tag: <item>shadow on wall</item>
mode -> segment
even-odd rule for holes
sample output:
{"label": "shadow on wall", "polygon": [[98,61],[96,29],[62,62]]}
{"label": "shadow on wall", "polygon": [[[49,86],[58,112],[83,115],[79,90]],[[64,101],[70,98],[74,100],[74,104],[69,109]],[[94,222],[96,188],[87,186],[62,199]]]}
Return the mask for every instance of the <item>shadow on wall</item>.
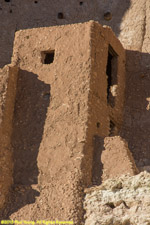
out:
{"label": "shadow on wall", "polygon": [[[23,29],[35,28],[69,24],[85,22],[91,20],[97,21],[103,25],[108,25],[112,28],[116,35],[119,35],[120,31],[120,24],[125,13],[129,8],[131,4],[131,0],[107,0],[103,1],[95,0],[86,0],[80,1],[76,0],[70,0],[68,5],[65,0],[59,1],[53,1],[48,0],[44,1],[44,2],[40,0],[36,1],[29,1],[25,0],[25,1],[18,2],[18,4],[11,1],[6,1],[0,4],[0,19],[2,16],[2,27],[0,31],[1,38],[0,43],[1,54],[0,57],[0,67],[2,67],[6,64],[10,63],[13,47],[14,35],[16,31]],[[9,32],[5,32],[8,28]]]}
{"label": "shadow on wall", "polygon": [[39,192],[31,188],[31,184],[37,184],[38,174],[37,159],[38,153],[44,130],[44,126],[46,118],[47,109],[50,103],[50,85],[46,84],[38,79],[37,75],[23,70],[20,70],[18,79],[16,101],[14,114],[13,129],[12,143],[14,159],[14,171],[13,175],[14,183],[13,189],[10,197],[8,205],[5,209],[4,213],[7,218],[14,212],[26,205],[30,204],[35,202],[35,197],[39,196]]}
{"label": "shadow on wall", "polygon": [[[150,173],[150,63],[149,65],[150,59],[150,54],[127,50],[126,53],[126,82],[124,112],[123,124],[121,130],[119,130],[117,134],[113,135],[110,134],[110,136],[118,135],[127,141],[130,152],[131,151],[137,167],[141,171],[145,169]],[[102,178],[102,174],[103,164],[101,161],[101,155],[103,150],[105,149],[104,144],[104,138],[95,135],[93,158],[93,162],[92,181],[93,185],[97,185],[101,184]]]}
{"label": "shadow on wall", "polygon": [[103,150],[105,149],[104,144],[104,138],[98,136],[94,136],[93,139],[93,147],[94,145],[93,153],[93,157],[92,174],[92,185],[99,185],[103,182],[102,181],[103,165],[101,161],[101,155]]}
{"label": "shadow on wall", "polygon": [[131,51],[127,50],[126,53],[126,84],[125,103],[124,122],[123,127],[121,132],[121,136],[128,142],[129,148],[132,153],[136,163],[137,167],[140,169],[145,166],[150,168],[150,63],[149,65],[150,59],[150,54],[146,53],[142,53],[137,51]]}

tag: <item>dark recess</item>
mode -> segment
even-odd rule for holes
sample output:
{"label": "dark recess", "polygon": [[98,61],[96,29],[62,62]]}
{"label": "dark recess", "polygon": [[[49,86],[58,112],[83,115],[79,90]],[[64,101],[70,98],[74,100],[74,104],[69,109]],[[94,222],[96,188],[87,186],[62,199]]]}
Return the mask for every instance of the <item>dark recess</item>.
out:
{"label": "dark recess", "polygon": [[62,12],[59,12],[57,17],[59,18],[57,19],[64,19],[64,16]]}
{"label": "dark recess", "polygon": [[112,84],[112,60],[113,56],[111,55],[109,51],[108,52],[108,58],[107,65],[107,69],[106,73],[108,78],[106,79],[108,79],[107,94],[107,101],[109,98],[110,92],[110,88]]}
{"label": "dark recess", "polygon": [[92,185],[99,185],[102,183],[102,179],[103,163],[101,161],[101,155],[103,150],[105,149],[104,144],[104,138],[103,138],[99,136],[95,135],[93,138],[93,156],[92,173]]}
{"label": "dark recess", "polygon": [[39,3],[37,2],[39,1],[34,1],[35,4]]}
{"label": "dark recess", "polygon": [[5,2],[10,2],[10,0],[5,0]]}
{"label": "dark recess", "polygon": [[109,136],[113,136],[115,133],[115,127],[116,127],[114,122],[111,120],[110,121],[110,132]]}
{"label": "dark recess", "polygon": [[112,95],[111,90],[111,86],[116,85],[117,85],[117,74],[118,58],[117,60],[118,56],[117,54],[109,44],[108,54],[107,65],[106,71],[107,77],[107,81],[108,85],[107,86],[107,101],[113,108],[115,105],[115,97]]}
{"label": "dark recess", "polygon": [[100,126],[100,123],[98,121],[97,123],[97,128],[101,127]]}
{"label": "dark recess", "polygon": [[106,205],[113,209],[115,208],[115,206],[111,201],[110,203],[106,203]]}
{"label": "dark recess", "polygon": [[53,63],[54,59],[54,57],[55,51],[51,51],[49,52],[42,52],[42,63],[45,64],[49,64]]}
{"label": "dark recess", "polygon": [[78,4],[83,5],[83,2],[82,1]]}
{"label": "dark recess", "polygon": [[112,14],[110,12],[106,12],[105,14],[104,12],[104,19],[108,21],[112,19]]}

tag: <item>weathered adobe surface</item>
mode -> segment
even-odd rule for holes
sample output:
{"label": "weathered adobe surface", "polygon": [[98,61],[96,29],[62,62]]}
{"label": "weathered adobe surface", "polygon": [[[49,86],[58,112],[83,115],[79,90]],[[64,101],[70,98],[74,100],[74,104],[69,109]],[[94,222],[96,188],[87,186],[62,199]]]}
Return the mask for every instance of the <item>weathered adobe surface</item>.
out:
{"label": "weathered adobe surface", "polygon": [[6,66],[2,69],[0,69],[0,211],[6,201],[6,197],[8,196],[10,189],[11,184],[12,186],[13,180],[12,172],[13,170],[13,162],[12,155],[13,155],[11,146],[12,124],[14,107],[16,91],[16,87],[18,68],[16,67],[10,66]]}
{"label": "weathered adobe surface", "polygon": [[103,150],[101,156],[101,160],[103,165],[103,169],[102,180],[104,181],[110,178],[118,177],[124,174],[127,174],[134,175],[139,173],[138,169],[136,167],[134,160],[130,151],[128,148],[128,144],[122,138],[118,136],[113,136],[115,137],[106,137],[104,140],[104,144],[105,150]]}
{"label": "weathered adobe surface", "polygon": [[[14,155],[14,184],[10,199],[4,211],[3,216],[11,219],[26,220],[31,220],[35,221],[39,219],[50,220],[74,220],[75,224],[80,224],[83,214],[82,208],[83,188],[83,183],[81,169],[82,158],[84,157],[83,152],[84,143],[86,139],[86,135],[88,111],[88,97],[91,68],[90,47],[90,37],[91,23],[87,24],[71,25],[66,26],[36,29],[20,31],[16,35],[12,64],[21,67],[18,76],[17,91],[13,127],[12,144]],[[55,50],[54,56],[54,60],[52,64],[43,64],[43,51]]]}
{"label": "weathered adobe surface", "polygon": [[[0,41],[0,68],[11,62],[11,58],[13,46],[14,35],[16,31],[23,29],[42,27],[48,27],[50,26],[77,23],[93,20],[97,21],[103,25],[105,24],[111,26],[116,34],[118,35],[122,29],[120,26],[123,17],[127,10],[131,7],[133,8],[133,15],[138,15],[134,20],[130,21],[127,15],[126,20],[128,24],[128,30],[124,27],[129,34],[133,29],[135,33],[140,31],[140,28],[142,23],[140,15],[143,10],[145,0],[131,0],[133,1],[128,0],[124,1],[125,0],[107,0],[103,1],[95,0],[91,1],[91,0],[82,1],[78,0],[70,0],[67,5],[65,0],[58,1],[50,0],[36,0],[24,0],[20,2],[20,0],[11,0],[8,2],[0,1],[0,34],[1,38]],[[112,15],[112,20],[108,21],[104,19],[104,14],[109,11],[110,11]],[[134,36],[134,34],[130,34],[131,40],[138,40]],[[138,14],[140,12],[135,13],[135,9],[141,12]]]}
{"label": "weathered adobe surface", "polygon": [[[10,62],[13,48],[14,35],[17,30],[24,29],[40,27],[47,27],[57,25],[77,23],[92,20],[98,21],[101,24],[110,26],[126,48],[130,49],[139,50],[146,49],[148,38],[149,29],[147,23],[149,16],[149,0],[105,0],[106,1],[93,0],[92,2],[89,0],[78,1],[80,0],[70,0],[68,5],[65,0],[58,1],[50,0],[45,0],[44,2],[41,0],[36,1],[32,0],[24,0],[20,2],[19,0],[10,0],[9,2],[1,1],[0,4],[0,37],[1,35],[0,44],[0,49],[1,53],[0,58],[0,65],[1,67]],[[106,20],[104,14],[110,12],[112,16],[112,20]],[[57,14],[62,13],[60,16]]]}
{"label": "weathered adobe surface", "polygon": [[[16,8],[11,3],[2,3],[5,10],[0,11],[1,15],[1,30],[0,28],[1,36],[1,57],[2,66],[9,62],[12,50],[12,45],[15,29],[16,31],[16,24],[20,24],[17,29],[40,26],[48,26],[49,24],[70,23],[76,20],[86,19],[89,20],[89,15],[92,15],[89,10],[99,17],[99,21],[103,24],[110,25],[119,37],[125,48],[130,49],[127,52],[127,66],[126,87],[127,85],[126,94],[126,100],[125,109],[124,124],[121,135],[128,141],[129,145],[137,164],[141,168],[150,166],[149,143],[149,135],[150,131],[149,118],[149,101],[147,100],[150,96],[149,82],[150,78],[149,73],[149,42],[148,44],[149,36],[149,29],[148,25],[149,15],[149,0],[115,1],[105,1],[105,3],[98,3],[97,7],[93,8],[93,2],[87,1],[84,6],[86,6],[78,18],[77,13],[70,10],[70,5],[62,4],[68,14],[70,19],[60,20],[56,19],[48,20],[47,15],[49,18],[49,13],[55,11],[49,10],[50,5],[56,7],[55,3],[50,1],[45,2],[47,5],[42,8],[41,5],[37,14],[37,8],[33,8],[24,1],[20,2]],[[103,20],[104,11],[107,7],[107,11],[109,6],[113,16],[111,20],[107,22]],[[14,7],[15,9],[15,19],[13,20],[10,13],[10,18],[8,15],[10,7]],[[18,200],[25,190],[25,186],[21,187],[16,187],[20,192],[20,197],[18,194]],[[39,192],[32,192],[33,199]],[[30,188],[25,191],[29,193],[31,198]],[[8,37],[7,29],[11,30]],[[48,10],[47,14],[42,12]],[[21,18],[26,18],[21,22]],[[97,15],[95,13],[98,9]],[[140,51],[146,52],[144,54]],[[58,3],[57,7],[59,7]],[[25,197],[26,200],[27,195]]]}
{"label": "weathered adobe surface", "polygon": [[[83,224],[83,188],[92,185],[92,167],[96,167],[100,162],[100,157],[97,163],[93,160],[93,154],[99,146],[95,146],[96,138],[104,137],[109,135],[110,125],[110,115],[116,121],[118,117],[118,124],[120,125],[122,120],[124,80],[125,72],[125,53],[123,48],[113,33],[110,28],[104,27],[92,21],[89,23],[55,27],[26,30],[17,32],[14,45],[14,52],[12,60],[12,65],[16,65],[20,67],[18,75],[17,91],[13,127],[12,144],[14,155],[14,183],[12,192],[9,201],[5,208],[2,216],[10,219],[27,220],[35,220],[39,219],[52,220],[74,220],[75,224]],[[118,94],[115,107],[111,111],[107,104],[107,79],[106,72],[109,43],[119,55],[118,64]],[[55,50],[54,57],[54,62],[51,64],[43,64],[43,54],[47,51],[51,52]],[[98,176],[99,182],[102,177]],[[101,127],[97,126],[98,121]]]}
{"label": "weathered adobe surface", "polygon": [[[78,1],[70,0],[68,4],[63,0],[61,2],[48,0],[44,1],[40,0],[36,1],[28,1],[26,0],[22,1],[15,0],[8,2],[2,1],[0,4],[0,37],[1,35],[0,44],[0,65],[1,67],[10,62],[12,53],[14,36],[16,30],[31,28],[74,23],[87,21],[91,19],[99,21],[103,25],[107,25],[111,27],[122,43],[125,49],[128,49],[127,53],[127,63],[126,67],[127,71],[126,78],[126,96],[124,120],[121,136],[128,142],[129,148],[132,152],[138,168],[146,167],[150,165],[149,142],[150,125],[149,122],[149,102],[150,94],[149,83],[150,79],[149,58],[149,50],[150,52],[149,42],[150,30],[148,24],[150,12],[149,11],[149,0],[116,0],[108,1],[110,0],[102,1],[94,0]],[[110,10],[112,17],[109,21],[104,19],[104,14]],[[59,11],[63,13],[64,17],[62,20],[58,18]]]}
{"label": "weathered adobe surface", "polygon": [[149,206],[150,198],[150,174],[146,172],[141,172],[139,175],[133,176],[125,175],[115,179],[109,179],[105,181],[102,185],[97,187],[98,188],[93,188],[85,190],[86,195],[84,203],[84,207],[86,211],[85,218],[85,225],[144,225],[150,225],[150,204]]}

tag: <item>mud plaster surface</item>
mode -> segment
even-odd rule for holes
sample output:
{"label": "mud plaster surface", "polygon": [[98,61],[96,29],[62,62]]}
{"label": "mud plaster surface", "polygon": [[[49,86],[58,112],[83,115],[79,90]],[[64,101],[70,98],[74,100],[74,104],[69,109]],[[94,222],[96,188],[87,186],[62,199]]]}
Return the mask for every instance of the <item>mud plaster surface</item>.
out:
{"label": "mud plaster surface", "polygon": [[[1,37],[0,42],[0,65],[1,67],[10,62],[12,53],[14,36],[15,31],[22,29],[57,25],[81,22],[87,21],[91,19],[98,21],[103,25],[104,24],[110,26],[121,41],[125,49],[128,49],[127,54],[126,95],[126,102],[123,131],[121,135],[124,137],[129,144],[129,148],[132,152],[138,166],[139,167],[150,165],[149,144],[149,110],[147,110],[149,104],[146,99],[150,97],[149,86],[149,53],[150,49],[149,44],[149,40],[150,30],[148,25],[149,17],[149,0],[123,0],[101,1],[95,0],[91,2],[90,0],[80,2],[72,0],[67,4],[63,1],[60,2],[48,0],[44,2],[40,0],[36,3],[33,1],[26,1],[28,0],[21,1],[15,0],[10,2],[0,1],[0,33]],[[104,14],[109,11],[113,18],[107,22],[104,18]],[[59,20],[58,15],[59,11],[63,13],[64,18]]]}
{"label": "mud plaster surface", "polygon": [[[73,219],[75,224],[81,224],[83,213],[82,208],[83,188],[92,185],[93,147],[93,136],[109,136],[109,117],[111,113],[107,106],[107,87],[106,70],[108,49],[109,43],[113,46],[120,57],[118,73],[124,78],[124,51],[120,43],[109,28],[103,28],[100,24],[92,22],[87,23],[49,28],[44,28],[21,31],[16,34],[12,64],[17,64],[20,68],[18,78],[12,139],[12,144],[14,155],[14,186],[8,204],[5,208],[3,215],[12,219],[28,220],[45,219]],[[43,64],[43,52],[54,50],[54,62],[51,64]],[[115,109],[118,113],[118,121],[122,119],[122,107],[121,94],[116,103]],[[98,51],[94,62],[91,53],[95,55],[95,40],[98,44],[99,39],[104,39],[97,47]],[[124,86],[121,80],[118,84],[118,94]],[[102,57],[102,50],[106,52],[103,66]],[[99,31],[103,37],[95,36]],[[97,120],[101,125],[100,129],[97,126]],[[105,79],[105,86],[100,80]],[[99,77],[101,69],[103,72]],[[94,66],[99,64],[99,68]],[[95,86],[96,81],[99,85]]]}
{"label": "mud plaster surface", "polygon": [[[87,110],[90,68],[90,25],[81,24],[57,28],[41,28],[38,33],[36,29],[19,32],[16,37],[12,64],[18,64],[20,67],[18,78],[15,109],[14,110],[14,119],[12,140],[12,144],[14,155],[14,184],[10,199],[3,213],[8,218],[22,220],[35,220],[40,219],[53,220],[73,220],[77,225],[83,216],[81,202],[82,195],[83,183],[81,171],[81,163],[83,155],[83,148],[85,140],[88,111]],[[55,50],[54,62],[50,65],[42,64],[42,51]],[[80,36],[81,40],[77,41]]]}
{"label": "mud plaster surface", "polygon": [[[98,14],[99,20],[102,24],[110,25],[119,37],[125,48],[129,49],[127,52],[127,68],[126,87],[127,85],[126,94],[126,102],[125,109],[124,124],[121,135],[129,142],[129,148],[132,152],[138,166],[141,167],[150,165],[149,144],[149,134],[150,130],[149,121],[149,112],[147,109],[147,98],[150,97],[149,88],[150,71],[149,70],[149,30],[148,25],[149,15],[149,2],[142,0],[138,1],[134,0],[132,1],[122,1],[122,3],[115,1],[108,3],[108,1],[101,5],[98,2],[99,7],[93,8],[93,3],[87,1],[86,6],[82,12],[82,16],[77,17],[77,12],[72,13],[74,9],[70,10],[70,6],[63,4],[63,6],[68,13],[69,17],[67,17],[62,21],[54,19],[48,21],[49,13],[34,13],[37,9],[29,6],[24,2],[20,4],[15,8],[11,2],[11,4],[1,3],[4,10],[1,11],[1,28],[1,38],[1,57],[2,66],[9,62],[12,51],[14,33],[16,29],[52,25],[55,24],[67,23],[89,20],[89,18],[95,10],[98,10]],[[112,20],[108,22],[103,20],[103,12],[109,8],[113,14]],[[15,18],[13,21],[11,12],[8,16],[10,7],[13,7],[16,11]],[[24,193],[25,188],[21,186],[18,193]],[[42,10],[46,11],[50,8],[46,5]],[[21,22],[21,18],[25,17],[25,22]],[[37,190],[33,194],[33,200],[36,192],[37,196],[38,194]],[[11,31],[8,36],[7,28]],[[38,20],[32,18],[36,15]],[[46,2],[52,6],[49,0]],[[59,5],[53,5],[58,9]],[[20,24],[17,28],[16,28],[16,24]],[[24,195],[27,200],[28,196]],[[21,6],[22,10],[19,10]],[[29,195],[31,200],[31,195]]]}

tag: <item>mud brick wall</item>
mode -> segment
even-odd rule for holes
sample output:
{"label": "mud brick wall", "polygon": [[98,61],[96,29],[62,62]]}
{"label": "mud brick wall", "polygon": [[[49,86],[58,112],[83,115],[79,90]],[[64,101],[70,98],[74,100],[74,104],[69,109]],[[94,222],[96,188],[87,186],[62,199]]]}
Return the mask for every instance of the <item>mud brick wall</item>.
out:
{"label": "mud brick wall", "polygon": [[[38,209],[36,209],[39,213],[35,215],[33,209],[29,209],[32,205],[27,206],[30,212],[25,215],[25,219],[41,219],[41,212],[43,209],[42,218],[47,218],[63,220],[73,219],[76,225],[83,215],[82,208],[82,186],[84,182],[82,178],[81,163],[84,156],[83,149],[85,145],[88,116],[88,97],[90,84],[91,64],[91,54],[90,37],[91,23],[86,24],[80,24],[57,27],[43,28],[20,31],[16,33],[12,63],[17,64],[20,68],[17,91],[15,112],[14,119],[12,145],[13,143],[15,157],[18,161],[15,163],[14,178],[15,184],[26,185],[37,185],[38,189],[43,190],[46,188],[47,197],[42,196],[42,191],[34,206],[38,205]],[[22,219],[22,216],[18,214],[16,217]]]}
{"label": "mud brick wall", "polygon": [[[121,0],[103,1],[93,0],[92,2],[89,0],[85,0],[81,1],[77,0],[70,0],[66,5],[66,0],[57,1],[51,0],[36,0],[24,0],[20,2],[19,0],[2,0],[0,3],[0,51],[1,51],[0,58],[0,67],[3,67],[5,64],[10,63],[13,49],[13,45],[14,35],[16,31],[23,29],[54,26],[55,25],[69,24],[83,22],[91,20],[91,19],[97,21],[103,25],[107,25],[111,27],[115,33],[120,39],[124,45],[128,47],[128,49],[136,49],[142,46],[142,42],[144,33],[144,23],[145,12],[147,13],[147,22],[148,20],[149,11],[148,6],[148,0],[126,0],[128,1]],[[107,18],[107,12],[110,12],[110,16]],[[144,42],[144,45],[147,46],[146,43],[147,38]],[[134,23],[132,22],[134,17]],[[146,32],[147,37],[148,32]]]}
{"label": "mud brick wall", "polygon": [[[90,89],[88,102],[89,108],[87,136],[87,140],[85,150],[85,162],[83,168],[86,174],[91,172],[92,174],[86,175],[86,179],[89,179],[87,183],[89,184],[92,176],[92,184],[100,184],[102,175],[103,165],[105,162],[101,163],[101,154],[104,147],[104,137],[111,135],[117,135],[120,131],[122,125],[123,117],[124,92],[125,86],[125,52],[121,44],[114,34],[110,28],[103,28],[99,23],[93,22],[91,29],[91,57],[92,61],[90,83]],[[116,76],[117,96],[114,97],[114,107],[112,107],[108,101],[108,86],[109,86],[107,73],[109,49],[110,45],[117,54],[117,65]],[[112,70],[113,62],[110,62],[110,70]],[[114,127],[110,127],[113,121]],[[90,164],[92,166],[91,171],[89,168]],[[113,76],[113,74],[110,75]]]}
{"label": "mud brick wall", "polygon": [[14,109],[14,105],[16,92],[17,77],[18,73],[18,69],[17,67],[9,66],[5,66],[4,68],[0,70],[0,209],[2,208],[4,204],[7,200],[7,196],[11,186],[13,182],[13,166],[12,149],[11,144],[12,126],[12,122]]}
{"label": "mud brick wall", "polygon": [[[44,214],[46,218],[46,212],[53,219],[73,219],[76,223],[80,223],[83,215],[82,206],[83,188],[92,185],[94,169],[94,153],[98,145],[96,141],[110,134],[110,115],[107,100],[107,81],[106,70],[108,58],[108,52],[109,40],[102,38],[104,30],[101,25],[92,21],[88,23],[56,27],[25,30],[17,32],[15,38],[12,64],[19,66],[20,70],[18,79],[15,109],[13,129],[12,143],[14,150],[15,163],[14,170],[14,185],[24,185],[29,186],[34,184],[41,190],[45,188],[50,192],[49,197],[45,198],[37,198],[36,204],[44,204],[45,207]],[[109,35],[114,36],[113,32],[108,29]],[[28,217],[34,219],[34,213]],[[95,54],[96,43],[99,43]],[[122,110],[121,106],[118,106],[118,110]],[[123,71],[119,76],[124,76]],[[119,41],[117,45],[121,45]]]}
{"label": "mud brick wall", "polygon": [[103,176],[102,174],[103,181],[104,181],[111,178],[119,177],[122,175],[123,175],[127,174],[132,176],[139,173],[138,169],[137,169],[132,155],[125,140],[123,139],[119,136],[116,136],[112,137],[106,137],[104,140],[104,146],[105,150],[103,150],[101,157],[101,159],[103,163]]}

